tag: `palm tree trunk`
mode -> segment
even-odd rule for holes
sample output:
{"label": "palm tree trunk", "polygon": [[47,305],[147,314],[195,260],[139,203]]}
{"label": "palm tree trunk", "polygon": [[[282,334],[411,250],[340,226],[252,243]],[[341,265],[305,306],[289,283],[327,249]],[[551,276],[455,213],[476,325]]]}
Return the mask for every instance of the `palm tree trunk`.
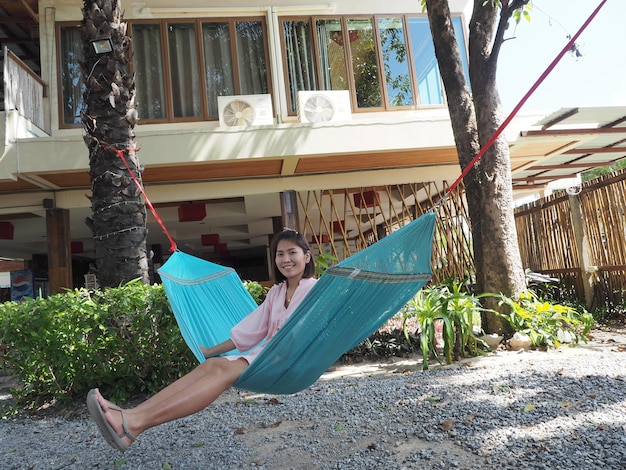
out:
{"label": "palm tree trunk", "polygon": [[[146,212],[139,188],[133,177],[141,184],[141,174],[137,157],[134,129],[136,118],[134,77],[129,73],[129,56],[130,38],[126,36],[126,24],[122,22],[120,1],[112,0],[85,0],[81,25],[84,57],[82,68],[85,107],[82,113],[82,120],[86,132],[85,141],[89,150],[90,173],[92,189],[91,200],[93,215],[87,222],[93,230],[98,283],[102,286],[115,286],[139,278],[144,282],[149,282],[146,243]],[[112,43],[112,52],[96,53],[92,41],[108,38]]]}

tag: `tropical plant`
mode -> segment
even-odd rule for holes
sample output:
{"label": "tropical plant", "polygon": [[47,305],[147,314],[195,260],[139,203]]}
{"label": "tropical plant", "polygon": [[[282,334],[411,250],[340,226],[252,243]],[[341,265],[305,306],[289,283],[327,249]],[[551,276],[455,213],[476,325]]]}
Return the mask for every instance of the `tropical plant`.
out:
{"label": "tropical plant", "polygon": [[332,263],[337,261],[337,257],[329,253],[320,252],[315,261],[315,265],[316,273],[318,277],[332,265]]}
{"label": "tropical plant", "polygon": [[479,298],[466,292],[462,283],[451,283],[447,285],[423,289],[412,299],[408,302],[403,312],[403,328],[407,342],[411,342],[407,326],[410,319],[417,319],[420,331],[420,348],[422,352],[424,370],[428,369],[431,354],[440,362],[437,340],[437,331],[440,324],[443,343],[442,351],[446,363],[450,364],[455,359],[468,355],[476,355],[482,353],[482,348],[486,345],[475,335],[475,329],[479,329],[481,308]]}
{"label": "tropical plant", "polygon": [[586,342],[588,334],[595,323],[593,316],[584,309],[580,313],[573,307],[552,303],[542,300],[532,291],[523,292],[518,302],[504,296],[497,296],[500,300],[500,304],[510,307],[510,313],[497,313],[509,322],[514,330],[526,334],[530,339],[533,347],[558,347],[563,343],[577,343],[581,340]]}
{"label": "tropical plant", "polygon": [[250,294],[258,305],[262,303],[266,295],[268,290],[262,285],[256,281],[244,280],[243,284],[246,289]]}

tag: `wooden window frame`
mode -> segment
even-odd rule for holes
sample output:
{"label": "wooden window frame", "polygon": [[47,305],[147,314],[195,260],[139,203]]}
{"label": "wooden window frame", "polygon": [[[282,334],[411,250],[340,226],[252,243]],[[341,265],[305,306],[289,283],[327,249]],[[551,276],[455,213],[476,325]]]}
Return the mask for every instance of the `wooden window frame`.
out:
{"label": "wooden window frame", "polygon": [[[444,92],[443,104],[422,104],[420,101],[410,29],[408,24],[409,18],[426,18],[424,14],[411,14],[331,15],[288,15],[279,17],[278,27],[281,35],[280,42],[283,63],[284,91],[286,98],[288,116],[295,116],[296,112],[292,112],[292,107],[296,108],[291,101],[289,90],[290,86],[287,65],[287,48],[284,33],[284,22],[293,21],[309,22],[309,37],[313,51],[316,78],[320,90],[323,83],[320,59],[319,40],[316,25],[317,20],[340,20],[343,33],[348,31],[348,19],[371,19],[376,40],[375,44],[378,72],[378,80],[380,89],[382,106],[378,107],[358,108],[357,103],[356,90],[352,56],[348,40],[343,44],[346,69],[349,76],[349,90],[353,113],[384,112],[388,111],[439,108],[447,106],[447,100]],[[413,104],[404,106],[390,106],[384,67],[384,63],[380,38],[379,20],[385,18],[401,18],[407,54],[407,59]],[[463,43],[467,46],[467,41],[464,35]],[[467,50],[462,51],[467,59]],[[453,15],[462,19],[463,15]],[[466,34],[463,26],[462,34]]]}

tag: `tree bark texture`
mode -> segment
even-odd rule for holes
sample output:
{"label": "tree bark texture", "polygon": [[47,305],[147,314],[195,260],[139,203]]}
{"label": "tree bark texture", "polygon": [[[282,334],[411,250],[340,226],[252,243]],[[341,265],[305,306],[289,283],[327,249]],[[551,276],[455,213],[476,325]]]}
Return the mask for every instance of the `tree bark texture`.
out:
{"label": "tree bark texture", "polygon": [[[510,14],[504,1],[502,10],[488,2],[476,1],[470,22],[469,41],[469,61],[471,93],[464,76],[447,0],[427,0],[426,5],[434,43],[435,51],[446,92],[453,130],[461,168],[465,168],[491,138],[503,121],[501,105],[496,83],[497,56],[503,39],[503,25]],[[514,298],[526,289],[524,270],[522,266],[515,226],[509,147],[502,133],[466,176],[464,180],[471,223],[476,273],[477,292],[501,293]],[[488,333],[509,331],[508,325],[499,316],[484,315],[483,327]],[[485,305],[492,308],[496,305]]]}
{"label": "tree bark texture", "polygon": [[[89,151],[90,173],[92,189],[91,200],[93,215],[87,222],[93,230],[98,283],[102,286],[116,286],[137,278],[149,283],[146,243],[146,212],[140,189],[132,175],[141,183],[141,173],[137,156],[134,129],[137,118],[135,103],[135,81],[129,70],[129,56],[130,38],[126,36],[126,24],[122,22],[121,3],[115,0],[85,0],[81,25],[84,59],[81,65],[85,85],[82,121],[86,132],[85,141]],[[113,48],[112,52],[96,54],[91,41],[110,37]]]}

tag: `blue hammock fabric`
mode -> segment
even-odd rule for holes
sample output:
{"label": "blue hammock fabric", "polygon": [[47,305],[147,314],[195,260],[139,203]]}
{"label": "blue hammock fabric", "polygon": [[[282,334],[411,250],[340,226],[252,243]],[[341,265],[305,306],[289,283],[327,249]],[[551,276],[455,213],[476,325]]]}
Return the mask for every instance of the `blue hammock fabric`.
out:
{"label": "blue hammock fabric", "polygon": [[[305,298],[234,385],[239,388],[260,393],[289,394],[305,389],[312,384],[347,351],[368,337],[403,307],[406,303],[432,276],[430,262],[436,213],[429,212],[362,251],[326,270]],[[209,346],[228,339],[230,328],[257,307],[233,270],[176,251],[159,270],[167,294],[185,340],[200,362],[204,361],[197,345]]]}

